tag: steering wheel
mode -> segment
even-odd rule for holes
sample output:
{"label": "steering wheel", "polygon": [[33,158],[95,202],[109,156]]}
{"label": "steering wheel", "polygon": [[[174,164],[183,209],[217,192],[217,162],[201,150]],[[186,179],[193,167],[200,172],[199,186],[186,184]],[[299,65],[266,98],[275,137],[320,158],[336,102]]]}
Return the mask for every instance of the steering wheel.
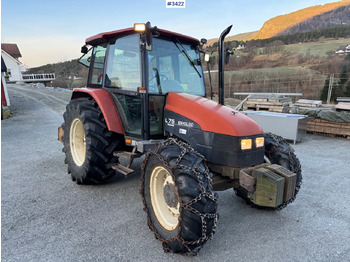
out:
{"label": "steering wheel", "polygon": [[[160,83],[161,82],[167,80],[169,80],[169,78],[164,74],[159,74]],[[156,75],[152,77],[149,81],[150,82],[156,79]]]}
{"label": "steering wheel", "polygon": [[[157,75],[154,75],[151,79],[150,77],[149,83],[153,82],[154,81],[155,83],[151,85],[150,83],[149,87],[149,90],[153,93],[159,93],[158,89],[157,80]],[[170,79],[164,74],[159,74],[159,80],[160,84],[164,81]]]}

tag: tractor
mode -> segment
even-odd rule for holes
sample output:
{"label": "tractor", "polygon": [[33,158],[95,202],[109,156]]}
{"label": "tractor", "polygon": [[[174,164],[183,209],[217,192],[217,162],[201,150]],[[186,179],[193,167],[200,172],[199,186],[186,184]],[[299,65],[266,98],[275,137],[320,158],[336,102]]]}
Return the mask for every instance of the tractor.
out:
{"label": "tractor", "polygon": [[264,132],[258,124],[243,113],[224,104],[224,63],[225,57],[224,40],[232,26],[223,31],[219,39],[219,78],[218,103],[206,97],[206,91],[202,67],[205,39],[200,40],[181,34],[158,28],[147,22],[129,28],[98,34],[88,38],[81,50],[83,54],[79,62],[89,68],[87,87],[75,89],[63,115],[64,121],[59,128],[59,139],[63,144],[68,173],[77,184],[94,184],[103,183],[117,173],[127,176],[133,172],[132,163],[137,158],[143,157],[141,168],[141,196],[147,216],[148,226],[162,243],[165,252],[196,254],[215,232],[218,220],[218,191],[231,189],[251,207],[272,210],[281,210],[295,199],[302,182],[301,167],[292,147],[280,136]]}

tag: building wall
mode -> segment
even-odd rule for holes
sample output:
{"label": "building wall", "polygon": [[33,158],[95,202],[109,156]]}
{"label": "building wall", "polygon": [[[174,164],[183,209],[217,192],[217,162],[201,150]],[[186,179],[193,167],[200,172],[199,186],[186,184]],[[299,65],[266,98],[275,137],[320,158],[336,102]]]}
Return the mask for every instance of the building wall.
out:
{"label": "building wall", "polygon": [[10,102],[7,90],[6,82],[5,79],[3,71],[1,74],[1,105],[4,106],[10,106]]}
{"label": "building wall", "polygon": [[9,74],[10,75],[9,82],[13,82],[22,81],[21,64],[20,62],[12,57],[8,54],[2,50],[1,53],[2,56],[7,68],[7,71]]}

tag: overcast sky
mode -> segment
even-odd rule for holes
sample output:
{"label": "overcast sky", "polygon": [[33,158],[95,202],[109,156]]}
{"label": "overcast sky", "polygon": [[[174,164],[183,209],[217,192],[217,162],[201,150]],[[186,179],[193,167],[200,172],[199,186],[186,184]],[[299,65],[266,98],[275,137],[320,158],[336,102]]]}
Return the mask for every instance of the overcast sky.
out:
{"label": "overcast sky", "polygon": [[133,26],[134,23],[151,21],[152,25],[198,38],[216,38],[228,25],[234,25],[230,35],[259,30],[265,21],[275,16],[285,14],[314,5],[320,5],[336,1],[328,0],[246,0],[186,0],[186,7],[174,9],[166,8],[166,0],[75,0],[1,0],[1,42],[6,43],[17,43],[23,57],[19,59],[25,67],[34,67],[51,63],[62,62],[80,57],[80,49],[87,37],[99,33]]}

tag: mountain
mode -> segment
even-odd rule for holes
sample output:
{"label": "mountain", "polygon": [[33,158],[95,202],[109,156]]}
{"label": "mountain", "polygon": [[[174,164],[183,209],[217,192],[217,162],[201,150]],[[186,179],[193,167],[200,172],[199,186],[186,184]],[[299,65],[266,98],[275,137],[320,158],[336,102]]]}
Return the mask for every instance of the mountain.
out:
{"label": "mountain", "polygon": [[[342,11],[340,7],[349,6],[350,4],[350,0],[344,0],[336,2],[330,3],[324,5],[320,5],[314,6],[296,11],[288,14],[275,17],[265,22],[261,29],[255,34],[250,38],[245,40],[260,39],[265,39],[270,38],[277,35],[282,34],[287,30],[294,27],[294,32],[298,32],[298,25],[309,20],[316,19],[315,22],[318,21],[316,17],[321,15],[325,13],[327,14],[329,13],[328,19],[332,19],[331,15],[334,11],[339,15]],[[305,24],[305,31],[307,27]],[[321,19],[324,21],[326,19]],[[334,27],[336,25],[333,23]],[[347,12],[347,9],[344,11]],[[317,25],[312,26],[316,27]]]}
{"label": "mountain", "polygon": [[340,7],[331,11],[313,17],[294,26],[289,28],[278,35],[285,35],[299,33],[307,32],[317,30],[329,28],[333,28],[342,25],[350,25],[350,3],[349,5]]}

